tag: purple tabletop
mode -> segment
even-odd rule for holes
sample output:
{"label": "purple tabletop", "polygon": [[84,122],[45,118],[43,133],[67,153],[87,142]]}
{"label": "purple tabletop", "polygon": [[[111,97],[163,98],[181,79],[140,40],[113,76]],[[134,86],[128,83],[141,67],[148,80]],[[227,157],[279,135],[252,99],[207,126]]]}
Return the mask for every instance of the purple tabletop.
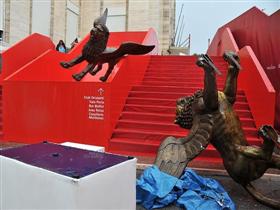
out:
{"label": "purple tabletop", "polygon": [[126,161],[130,158],[128,157],[111,154],[91,151],[69,147],[51,143],[40,143],[38,144],[27,145],[23,146],[4,150],[0,150],[0,155],[10,158],[15,159],[24,163],[32,165],[38,167],[70,177],[75,178],[81,178],[91,174],[102,170]]}

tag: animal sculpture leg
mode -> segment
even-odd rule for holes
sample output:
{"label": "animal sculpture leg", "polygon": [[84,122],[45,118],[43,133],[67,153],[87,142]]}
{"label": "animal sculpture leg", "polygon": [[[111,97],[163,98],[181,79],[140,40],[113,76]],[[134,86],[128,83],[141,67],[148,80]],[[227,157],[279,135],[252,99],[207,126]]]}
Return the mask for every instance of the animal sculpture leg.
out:
{"label": "animal sculpture leg", "polygon": [[91,75],[93,76],[97,74],[102,68],[103,65],[102,64],[98,64],[97,68],[95,68],[91,71],[90,72]]}
{"label": "animal sculpture leg", "polygon": [[238,145],[234,145],[236,146],[236,150],[239,151],[239,152],[247,157],[251,158],[264,160],[268,161],[270,158],[267,157],[261,147],[255,146],[250,146]]}
{"label": "animal sculpture leg", "polygon": [[228,71],[225,84],[224,89],[223,91],[226,96],[228,101],[232,104],[236,101],[237,87],[237,80],[239,72],[240,71],[233,66],[229,64]]}
{"label": "animal sculpture leg", "polygon": [[272,157],[270,162],[270,166],[271,168],[275,168],[280,170],[280,155],[274,154],[272,154]]}
{"label": "animal sculpture leg", "polygon": [[92,64],[88,64],[85,69],[81,72],[76,74],[73,74],[72,76],[76,81],[80,81],[87,73],[93,69],[96,65],[95,63],[90,63]]}
{"label": "animal sculpture leg", "polygon": [[[259,159],[263,160],[270,161],[272,160],[273,152],[275,145],[277,145],[278,138],[278,134],[276,132],[271,126],[265,125],[259,129],[259,135],[264,139],[263,144],[261,147],[253,146],[248,146],[236,145],[236,149],[244,155],[251,158]],[[277,156],[278,155],[274,156],[277,157]]]}
{"label": "animal sculpture leg", "polygon": [[64,68],[69,68],[75,65],[80,63],[86,59],[81,55],[79,55],[79,56],[68,62],[60,62],[60,65]]}
{"label": "animal sculpture leg", "polygon": [[214,110],[216,110],[218,107],[218,93],[216,81],[216,75],[214,69],[211,67],[215,65],[214,64],[209,62],[213,62],[210,60],[210,61],[205,59],[204,56],[199,56],[197,61],[196,63],[198,66],[203,68],[205,73],[204,74],[204,84],[203,97],[204,103],[207,109]]}
{"label": "animal sculpture leg", "polygon": [[115,66],[117,62],[110,62],[107,70],[104,76],[103,76],[99,78],[101,80],[99,81],[105,82],[108,78],[114,68],[114,66]]}
{"label": "animal sculpture leg", "polygon": [[237,54],[233,52],[225,52],[223,56],[224,60],[229,63],[228,69],[227,76],[224,88],[224,91],[223,91],[226,96],[228,100],[233,105],[236,99],[237,87],[237,82],[239,71],[241,68],[241,66],[239,64],[239,58]]}

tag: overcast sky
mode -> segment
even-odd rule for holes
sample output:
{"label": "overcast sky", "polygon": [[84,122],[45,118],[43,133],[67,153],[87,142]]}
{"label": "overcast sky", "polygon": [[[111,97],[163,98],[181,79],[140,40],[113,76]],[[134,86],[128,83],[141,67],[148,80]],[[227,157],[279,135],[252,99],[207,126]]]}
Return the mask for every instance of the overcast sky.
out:
{"label": "overcast sky", "polygon": [[258,7],[259,9],[263,9],[265,13],[269,15],[280,9],[280,0],[264,0],[260,1],[252,0],[253,1],[245,0],[223,0],[225,1],[217,0],[176,0],[176,24],[177,24],[179,15],[180,13],[181,5],[184,4],[181,20],[184,14],[184,20],[185,24],[183,36],[181,40],[183,41],[190,33],[191,35],[191,54],[196,53],[205,53],[207,49],[208,45],[208,37],[212,40],[218,28],[222,26],[243,13],[249,9],[254,6]]}

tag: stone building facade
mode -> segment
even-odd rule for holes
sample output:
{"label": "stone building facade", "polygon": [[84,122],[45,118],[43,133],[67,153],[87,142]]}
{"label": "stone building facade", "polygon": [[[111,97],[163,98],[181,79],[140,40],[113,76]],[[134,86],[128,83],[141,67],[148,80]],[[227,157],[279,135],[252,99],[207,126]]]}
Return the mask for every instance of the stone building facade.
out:
{"label": "stone building facade", "polygon": [[65,41],[68,46],[76,37],[83,38],[90,30],[93,24],[93,20],[101,14],[107,7],[109,11],[107,22],[108,28],[112,31],[141,31],[146,30],[151,27],[157,32],[161,50],[166,51],[170,44],[170,40],[175,29],[175,0],[0,0],[0,29],[2,32],[2,40],[12,45],[30,34],[36,32],[50,36],[55,44],[61,39]]}

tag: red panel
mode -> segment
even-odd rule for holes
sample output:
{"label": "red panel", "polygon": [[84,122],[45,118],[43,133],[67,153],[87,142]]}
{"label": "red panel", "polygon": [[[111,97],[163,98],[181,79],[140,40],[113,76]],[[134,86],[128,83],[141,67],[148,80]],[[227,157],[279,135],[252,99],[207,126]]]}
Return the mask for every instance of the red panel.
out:
{"label": "red panel", "polygon": [[[208,50],[209,54],[216,55],[223,53],[219,49],[218,43],[223,39],[221,35],[225,28],[230,28],[234,38],[239,48],[242,48],[248,45],[251,47],[259,60],[270,80],[278,94],[280,90],[280,84],[279,80],[280,76],[280,56],[279,58],[280,50],[280,35],[279,37],[280,31],[279,23],[280,21],[280,10],[279,10],[270,16],[268,16],[257,8],[255,6],[249,10],[230,22],[219,29],[214,38]],[[280,112],[276,111],[276,122],[275,126],[280,128]],[[276,110],[280,110],[280,103],[276,103]]]}
{"label": "red panel", "polygon": [[243,47],[239,52],[240,59],[242,68],[239,78],[239,80],[243,87],[245,91],[248,103],[249,103],[251,111],[257,127],[259,127],[264,124],[268,124],[273,125],[274,123],[275,109],[275,91],[259,62],[254,53],[250,47]]}
{"label": "red panel", "polygon": [[223,29],[219,29],[216,34],[207,51],[207,54],[215,56],[222,56],[225,51],[231,51],[238,52],[239,49],[231,32],[229,28],[221,28]]}
{"label": "red panel", "polygon": [[[110,136],[107,131],[109,126],[110,90],[107,83],[87,83],[33,82],[5,82],[4,85],[3,97],[5,98],[3,106],[5,111],[3,116],[4,120],[4,126],[5,140],[14,140],[25,143],[36,142],[46,139],[57,142],[66,141],[66,140],[99,145],[104,145],[104,140]],[[103,88],[104,102],[104,120],[95,120],[89,119],[89,101],[88,97],[96,97],[100,95],[99,88]]]}
{"label": "red panel", "polygon": [[[250,47],[243,47],[240,51],[238,48],[229,28],[225,28],[219,29],[209,48],[207,52],[211,55],[222,55],[225,50],[231,50],[239,53],[241,65],[243,69],[241,70],[238,82],[238,87],[244,90],[253,116],[257,127],[258,127],[264,124],[268,124],[273,125],[275,116],[275,91],[265,72],[262,67],[254,53]],[[265,103],[263,102],[265,99]]]}
{"label": "red panel", "polygon": [[50,38],[47,37],[36,33],[29,36],[8,49],[1,54],[2,60],[2,67],[0,77],[0,81],[1,81],[6,77],[10,75],[18,70],[23,66],[29,62],[36,58],[46,51],[50,49],[54,49],[54,45],[50,39]]}
{"label": "red panel", "polygon": [[[81,82],[74,81],[71,76],[74,73],[79,71],[84,67],[85,63],[76,66],[70,70],[63,69],[59,64],[60,61],[66,60],[79,54],[87,37],[68,54],[60,53],[54,50],[49,50],[44,53],[23,67],[15,74],[5,79],[3,83],[3,107],[4,111],[3,122],[4,140],[14,141],[28,143],[37,142],[46,139],[57,142],[70,141],[99,145],[107,147],[112,130],[119,115],[131,86],[141,80],[149,62],[150,56],[129,56],[120,61],[107,82],[103,83],[98,80],[99,76],[104,73],[105,69],[95,77],[88,76]],[[157,40],[156,37],[148,38],[156,35],[150,31],[146,32],[112,33],[110,43],[112,44],[125,41],[123,37],[130,37],[130,41],[141,42],[145,39],[148,40]],[[100,119],[96,119],[100,114],[103,109],[105,115]],[[146,41],[145,44],[155,44],[151,41]],[[95,105],[100,105],[97,112]],[[105,96],[102,100],[95,98]],[[104,107],[101,106],[104,101]],[[91,119],[93,115],[95,119]]]}
{"label": "red panel", "polygon": [[251,46],[256,55],[276,90],[280,90],[280,84],[278,79],[280,76],[280,56],[279,58],[280,50],[279,48],[280,44],[280,29],[279,25],[280,19],[280,10],[270,16],[268,16],[256,7],[252,8],[240,16],[224,26],[230,28],[236,41],[237,45],[241,48],[247,45]]}
{"label": "red panel", "polygon": [[152,52],[148,53],[151,55],[157,55],[159,52],[159,43],[157,37],[157,35],[154,29],[152,28],[150,28],[147,34],[146,34],[144,39],[142,43],[145,45],[155,45],[155,47]]}

